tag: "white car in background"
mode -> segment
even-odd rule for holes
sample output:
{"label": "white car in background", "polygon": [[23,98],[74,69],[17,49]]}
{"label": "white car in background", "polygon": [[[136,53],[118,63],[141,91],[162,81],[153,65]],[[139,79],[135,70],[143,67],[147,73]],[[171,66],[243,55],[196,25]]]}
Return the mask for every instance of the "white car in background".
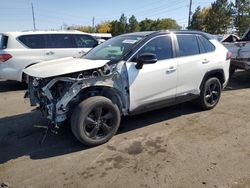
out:
{"label": "white car in background", "polygon": [[27,31],[25,32],[8,32],[0,34],[0,79],[8,80],[25,81],[25,75],[23,74],[23,70],[28,67],[43,61],[56,59],[66,57],[79,57],[83,55],[87,52],[92,48],[98,45],[97,39],[89,34],[78,31]]}

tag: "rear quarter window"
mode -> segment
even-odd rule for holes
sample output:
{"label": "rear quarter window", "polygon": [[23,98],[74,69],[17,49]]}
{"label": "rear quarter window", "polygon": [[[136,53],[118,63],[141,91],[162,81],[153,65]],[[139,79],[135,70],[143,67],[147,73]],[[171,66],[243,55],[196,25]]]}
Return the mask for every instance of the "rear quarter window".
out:
{"label": "rear quarter window", "polygon": [[8,36],[2,35],[0,35],[0,49],[6,49],[7,47],[8,40]]}
{"label": "rear quarter window", "polygon": [[208,40],[202,36],[199,36],[199,43],[202,43],[200,45],[204,48],[207,53],[210,52],[216,51],[215,50],[215,46]]}
{"label": "rear quarter window", "polygon": [[43,35],[25,35],[18,37],[18,40],[24,45],[29,48],[36,49],[41,49],[45,48],[45,36]]}

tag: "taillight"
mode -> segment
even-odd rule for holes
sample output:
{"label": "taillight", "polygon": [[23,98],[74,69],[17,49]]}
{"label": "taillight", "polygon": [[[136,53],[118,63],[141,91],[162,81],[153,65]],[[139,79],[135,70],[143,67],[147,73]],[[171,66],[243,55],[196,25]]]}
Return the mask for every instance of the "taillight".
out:
{"label": "taillight", "polygon": [[230,52],[227,52],[227,55],[226,60],[230,60],[232,57],[232,52],[228,51]]}
{"label": "taillight", "polygon": [[9,54],[0,54],[0,61],[4,62],[10,59],[11,58],[13,57]]}

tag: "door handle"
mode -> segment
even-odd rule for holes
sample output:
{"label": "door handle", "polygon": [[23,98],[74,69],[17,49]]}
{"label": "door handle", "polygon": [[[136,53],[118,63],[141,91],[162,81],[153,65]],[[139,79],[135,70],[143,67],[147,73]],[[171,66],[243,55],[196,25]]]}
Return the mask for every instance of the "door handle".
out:
{"label": "door handle", "polygon": [[177,69],[174,67],[169,67],[166,72],[168,74],[176,71]]}
{"label": "door handle", "polygon": [[208,64],[210,61],[208,59],[204,59],[202,62],[202,64]]}
{"label": "door handle", "polygon": [[48,51],[50,52],[46,52],[46,55],[54,55],[54,52],[52,51]]}

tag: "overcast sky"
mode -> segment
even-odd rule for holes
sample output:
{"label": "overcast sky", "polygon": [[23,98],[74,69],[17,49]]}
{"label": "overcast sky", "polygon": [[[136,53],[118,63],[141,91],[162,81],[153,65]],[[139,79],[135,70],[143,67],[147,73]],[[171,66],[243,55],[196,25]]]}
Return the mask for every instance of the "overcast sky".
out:
{"label": "overcast sky", "polygon": [[[189,0],[115,0],[73,0],[69,1],[57,0],[1,0],[0,7],[0,32],[13,31],[32,30],[33,28],[31,5],[32,2],[34,6],[36,25],[37,29],[60,29],[64,24],[69,25],[92,25],[92,19],[94,16],[95,24],[102,22],[100,21],[119,19],[119,18],[123,12],[128,18],[134,14],[139,21],[146,18],[154,19],[161,18],[171,18],[176,19],[179,25],[183,26],[187,26],[188,14]],[[193,12],[199,4],[202,7],[210,5],[214,0],[193,0]]]}

